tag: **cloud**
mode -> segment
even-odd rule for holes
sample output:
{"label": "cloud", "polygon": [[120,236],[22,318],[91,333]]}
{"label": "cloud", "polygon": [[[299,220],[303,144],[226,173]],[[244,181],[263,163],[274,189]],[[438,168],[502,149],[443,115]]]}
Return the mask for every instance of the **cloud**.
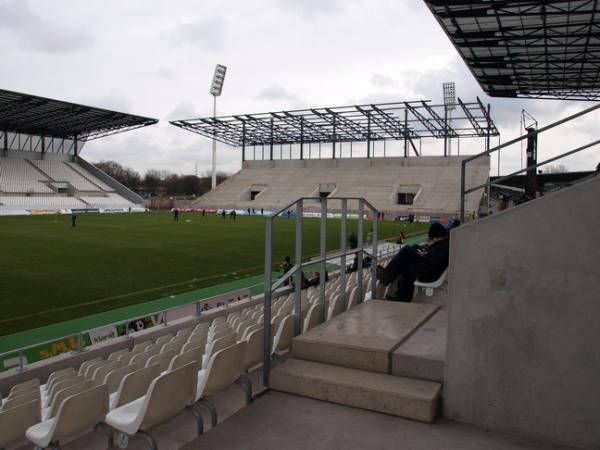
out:
{"label": "cloud", "polygon": [[101,108],[112,110],[120,112],[131,113],[132,111],[132,103],[131,99],[125,96],[116,90],[111,90],[110,92],[104,95],[96,96],[81,96],[81,103],[91,106]]}
{"label": "cloud", "polygon": [[342,12],[343,8],[340,1],[336,0],[278,0],[278,4],[284,9],[295,13],[299,13],[306,18],[315,18],[321,15],[327,15],[336,14]]}
{"label": "cloud", "polygon": [[191,102],[185,101],[177,104],[175,108],[167,115],[166,120],[176,120],[189,119],[194,118],[201,117],[200,113],[196,111],[195,106]]}
{"label": "cloud", "polygon": [[385,75],[377,73],[371,75],[371,84],[379,88],[383,88],[395,86],[399,85],[399,81]]}
{"label": "cloud", "polygon": [[0,31],[12,36],[21,48],[34,50],[52,54],[70,53],[91,46],[93,42],[93,35],[85,28],[71,23],[61,22],[63,23],[50,22],[47,18],[36,15],[29,7],[27,1],[21,0],[0,0]]}
{"label": "cloud", "polygon": [[176,78],[177,74],[176,71],[170,68],[165,67],[161,67],[158,72],[159,76],[164,79],[169,80]]}
{"label": "cloud", "polygon": [[299,97],[286,89],[286,88],[278,84],[273,84],[264,88],[258,93],[257,98],[263,100],[281,100],[298,101]]}
{"label": "cloud", "polygon": [[184,44],[189,44],[200,47],[205,50],[214,51],[221,51],[225,48],[227,32],[227,21],[221,17],[217,17],[208,20],[182,23],[178,23],[175,28],[170,34],[169,39],[172,46]]}

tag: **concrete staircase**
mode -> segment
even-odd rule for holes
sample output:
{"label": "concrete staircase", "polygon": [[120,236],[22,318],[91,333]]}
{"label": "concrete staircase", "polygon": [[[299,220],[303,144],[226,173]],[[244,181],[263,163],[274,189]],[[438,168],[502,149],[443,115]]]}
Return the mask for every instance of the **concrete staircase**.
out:
{"label": "concrete staircase", "polygon": [[355,307],[295,338],[292,347],[292,357],[272,370],[270,387],[275,390],[431,423],[437,416],[445,356],[447,313],[437,305],[393,302],[373,300]]}

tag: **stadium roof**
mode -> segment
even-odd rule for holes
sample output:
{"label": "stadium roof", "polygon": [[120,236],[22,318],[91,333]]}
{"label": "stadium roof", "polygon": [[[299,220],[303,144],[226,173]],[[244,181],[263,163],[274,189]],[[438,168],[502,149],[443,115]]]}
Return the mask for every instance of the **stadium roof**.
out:
{"label": "stadium roof", "polygon": [[600,9],[598,0],[540,1],[424,0],[459,52],[482,87],[489,95],[501,97],[527,97],[590,100],[600,100]]}
{"label": "stadium roof", "polygon": [[48,136],[67,139],[77,139],[81,141],[86,141],[130,130],[155,124],[159,120],[123,113],[46,98],[4,90],[0,89],[0,131],[6,131],[18,133]]}
{"label": "stadium roof", "polygon": [[[444,138],[497,136],[498,131],[490,116],[486,107],[479,99],[473,103],[465,103],[458,99],[458,103],[447,108],[443,105],[433,105],[428,101],[418,101],[332,107],[250,114],[171,121],[173,125],[233,146],[244,146],[294,144],[325,142],[359,142],[385,140],[419,139],[425,137]],[[451,120],[445,121],[446,110],[453,110]]]}

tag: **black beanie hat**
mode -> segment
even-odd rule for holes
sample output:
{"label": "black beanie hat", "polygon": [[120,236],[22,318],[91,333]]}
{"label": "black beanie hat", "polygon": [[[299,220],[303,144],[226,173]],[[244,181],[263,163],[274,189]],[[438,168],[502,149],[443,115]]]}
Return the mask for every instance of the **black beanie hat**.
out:
{"label": "black beanie hat", "polygon": [[431,224],[428,234],[429,238],[430,239],[442,237],[447,237],[448,233],[447,229],[439,222],[435,222]]}

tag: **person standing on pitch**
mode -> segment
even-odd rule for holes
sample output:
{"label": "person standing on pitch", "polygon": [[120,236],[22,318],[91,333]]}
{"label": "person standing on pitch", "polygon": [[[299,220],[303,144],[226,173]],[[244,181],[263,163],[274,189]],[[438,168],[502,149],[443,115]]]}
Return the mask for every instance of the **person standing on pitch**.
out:
{"label": "person standing on pitch", "polygon": [[356,249],[358,244],[358,240],[354,232],[352,232],[348,239],[350,246],[351,249]]}
{"label": "person standing on pitch", "polygon": [[176,222],[180,221],[179,220],[179,211],[176,209],[173,210],[174,216],[173,221]]}
{"label": "person standing on pitch", "polygon": [[77,216],[75,213],[72,213],[71,220],[71,227],[75,227],[76,226]]}

